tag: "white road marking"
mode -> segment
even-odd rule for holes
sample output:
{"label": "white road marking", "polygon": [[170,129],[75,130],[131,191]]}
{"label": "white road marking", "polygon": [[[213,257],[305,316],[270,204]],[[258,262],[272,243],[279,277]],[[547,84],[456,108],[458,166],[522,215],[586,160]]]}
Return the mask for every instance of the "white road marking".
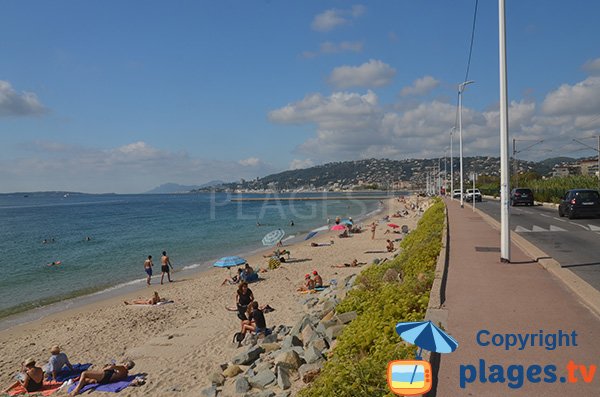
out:
{"label": "white road marking", "polygon": [[579,223],[572,222],[568,222],[571,224],[576,225],[584,229],[585,230],[589,230],[586,226],[578,224]]}
{"label": "white road marking", "polygon": [[595,225],[588,224],[589,229],[592,231],[600,231],[600,227],[599,227]]}
{"label": "white road marking", "polygon": [[565,220],[557,217],[553,217],[553,219],[563,222],[568,222]]}
{"label": "white road marking", "polygon": [[533,225],[532,230],[532,232],[544,232],[549,231],[536,225]]}
{"label": "white road marking", "polygon": [[544,214],[538,214],[541,216],[548,217],[552,217],[550,215]]}
{"label": "white road marking", "polygon": [[565,232],[568,231],[557,226],[551,225],[550,226],[550,231],[557,232]]}
{"label": "white road marking", "polygon": [[516,232],[520,232],[522,233],[527,232],[531,232],[531,231],[521,226],[516,226],[515,231]]}

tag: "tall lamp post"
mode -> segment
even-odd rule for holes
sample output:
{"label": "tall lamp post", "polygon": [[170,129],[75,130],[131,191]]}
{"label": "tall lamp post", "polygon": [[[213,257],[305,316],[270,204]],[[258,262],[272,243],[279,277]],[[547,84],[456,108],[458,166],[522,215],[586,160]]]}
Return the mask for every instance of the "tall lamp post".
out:
{"label": "tall lamp post", "polygon": [[454,195],[453,174],[453,132],[457,129],[453,126],[450,132],[450,193],[452,201],[454,199]]}
{"label": "tall lamp post", "polygon": [[459,145],[460,167],[460,194],[461,192],[460,203],[462,209],[464,206],[464,199],[463,195],[464,191],[463,186],[463,150],[462,127],[462,94],[464,91],[466,86],[475,82],[471,80],[472,81],[466,81],[458,85],[459,112]]}
{"label": "tall lamp post", "polygon": [[510,199],[509,195],[510,189],[510,175],[508,149],[508,107],[507,84],[506,40],[505,9],[505,0],[499,0],[499,69],[500,91],[500,111],[499,115],[500,121],[500,166],[501,176],[500,181],[501,211],[501,252],[500,259],[502,263],[510,262],[511,257],[510,242]]}

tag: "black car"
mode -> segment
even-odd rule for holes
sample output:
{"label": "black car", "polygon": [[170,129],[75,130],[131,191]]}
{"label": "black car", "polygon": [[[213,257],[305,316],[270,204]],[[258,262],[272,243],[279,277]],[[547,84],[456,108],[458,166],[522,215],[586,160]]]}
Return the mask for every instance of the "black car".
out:
{"label": "black car", "polygon": [[516,188],[512,190],[510,196],[510,202],[511,206],[515,206],[519,204],[523,204],[531,206],[535,205],[534,204],[534,196],[532,191],[528,188]]}
{"label": "black car", "polygon": [[597,190],[587,189],[574,189],[568,191],[561,199],[558,209],[559,216],[563,217],[566,215],[570,220],[578,216],[600,216],[600,195]]}

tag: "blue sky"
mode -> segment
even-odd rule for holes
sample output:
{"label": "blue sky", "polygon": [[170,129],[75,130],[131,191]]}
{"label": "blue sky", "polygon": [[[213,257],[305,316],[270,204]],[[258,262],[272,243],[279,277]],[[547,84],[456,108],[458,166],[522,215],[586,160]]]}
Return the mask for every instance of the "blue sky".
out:
{"label": "blue sky", "polygon": [[[464,80],[475,1],[280,1],[59,1],[4,1],[0,29],[0,143],[4,150],[0,161],[1,191],[68,190],[91,192],[143,192],[163,183],[198,184],[214,179],[230,181],[331,161],[376,157],[399,158],[441,157],[449,144],[449,132],[455,121],[457,84]],[[600,3],[589,1],[507,1],[508,60],[511,138],[545,141],[518,157],[536,159],[564,155],[577,157],[596,154],[571,140],[600,134]],[[497,1],[480,1],[469,79],[477,81],[464,93],[463,124],[465,155],[498,155],[498,18]]]}

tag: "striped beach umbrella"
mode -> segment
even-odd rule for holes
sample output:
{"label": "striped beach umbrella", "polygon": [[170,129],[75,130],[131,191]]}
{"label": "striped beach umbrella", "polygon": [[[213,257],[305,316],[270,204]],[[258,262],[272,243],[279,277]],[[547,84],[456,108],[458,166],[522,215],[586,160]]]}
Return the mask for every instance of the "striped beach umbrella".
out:
{"label": "striped beach umbrella", "polygon": [[270,232],[265,235],[262,240],[262,244],[266,246],[272,246],[279,242],[285,235],[285,233],[282,229],[278,229]]}
{"label": "striped beach umbrella", "polygon": [[221,258],[213,264],[214,267],[227,268],[228,268],[236,266],[243,265],[247,262],[244,258],[237,256],[227,256],[229,257],[225,257]]}

